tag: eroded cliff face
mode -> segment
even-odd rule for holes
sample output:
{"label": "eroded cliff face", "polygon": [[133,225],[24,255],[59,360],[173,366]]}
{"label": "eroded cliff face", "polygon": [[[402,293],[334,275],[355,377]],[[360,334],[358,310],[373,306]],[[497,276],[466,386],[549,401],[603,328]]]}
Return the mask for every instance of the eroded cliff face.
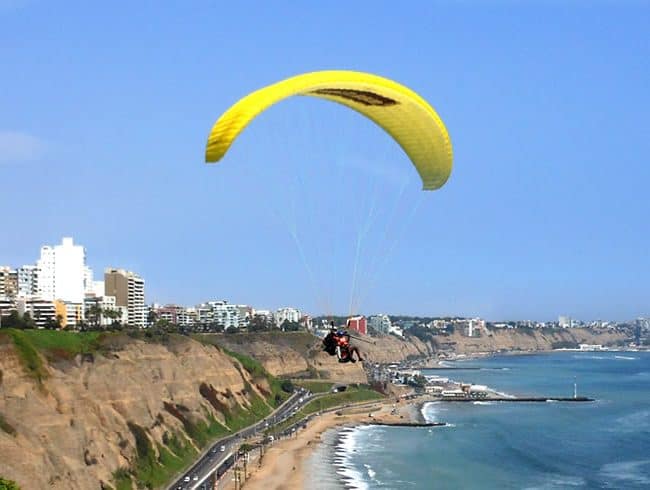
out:
{"label": "eroded cliff face", "polygon": [[[415,358],[428,358],[450,353],[461,354],[490,353],[515,350],[528,351],[547,351],[562,345],[577,345],[581,343],[600,344],[607,346],[616,345],[626,339],[623,333],[603,330],[597,331],[581,328],[560,330],[532,330],[516,329],[482,330],[478,337],[468,337],[458,333],[447,335],[432,335],[426,342],[408,334],[406,338],[391,336],[373,337],[358,335],[363,341],[353,340],[353,344],[357,345],[370,363],[393,363]],[[249,335],[214,335],[215,342],[228,348],[254,357],[262,362],[265,368],[273,374],[280,376],[297,376],[309,374],[313,377],[343,382],[366,382],[367,378],[360,364],[339,364],[335,357],[323,353],[320,348],[320,339],[306,333],[266,333]]]}
{"label": "eroded cliff face", "polygon": [[[12,342],[5,339],[0,345],[0,413],[6,425],[15,432],[0,429],[0,475],[17,481],[23,489],[42,488],[65,489],[97,489],[111,482],[113,471],[133,464],[136,453],[136,440],[128,424],[135,424],[144,429],[153,446],[163,444],[163,435],[176,434],[191,441],[182,420],[196,421],[203,420],[210,414],[225,426],[226,420],[220,406],[247,409],[254,394],[270,394],[267,380],[254,379],[230,357],[215,348],[187,339],[177,339],[167,345],[131,340],[103,354],[77,355],[74,359],[45,364],[47,378],[40,383],[28,374]],[[199,392],[202,388],[213,393],[213,404]]]}
{"label": "eroded cliff face", "polygon": [[238,334],[208,334],[203,336],[204,340],[224,347],[229,350],[247,355],[259,361],[269,373],[275,376],[284,375],[295,375],[307,371],[310,366],[309,360],[318,352],[318,339],[310,333],[302,332],[285,333],[277,332],[262,332],[264,333]]}
{"label": "eroded cliff face", "polygon": [[607,346],[616,345],[625,340],[625,335],[619,332],[605,330],[597,331],[584,328],[566,329],[507,329],[481,330],[478,337],[469,337],[456,333],[446,336],[440,335],[435,337],[436,351],[452,352],[458,354],[467,354],[516,350],[525,351],[548,351],[559,346],[576,346],[581,343],[592,344],[601,344]]}

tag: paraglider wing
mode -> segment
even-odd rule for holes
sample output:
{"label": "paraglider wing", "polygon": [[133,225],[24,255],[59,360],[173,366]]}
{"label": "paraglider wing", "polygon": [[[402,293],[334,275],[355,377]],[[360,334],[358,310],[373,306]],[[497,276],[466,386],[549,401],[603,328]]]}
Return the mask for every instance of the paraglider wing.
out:
{"label": "paraglider wing", "polygon": [[299,95],[318,97],[342,104],[362,114],[384,129],[404,150],[418,171],[425,190],[435,190],[444,185],[450,175],[453,159],[451,142],[444,124],[433,108],[422,98],[407,87],[385,78],[366,73],[350,71],[322,71],[299,75],[260,89],[244,97],[226,111],[217,121],[210,132],[206,149],[206,162],[215,162],[221,159],[244,128],[259,114],[272,105],[290,96]]}

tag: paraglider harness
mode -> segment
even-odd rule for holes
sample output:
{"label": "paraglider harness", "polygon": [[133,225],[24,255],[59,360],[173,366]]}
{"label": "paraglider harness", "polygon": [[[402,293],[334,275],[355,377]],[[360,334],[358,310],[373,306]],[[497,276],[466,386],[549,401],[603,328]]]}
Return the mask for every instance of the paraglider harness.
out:
{"label": "paraglider harness", "polygon": [[357,362],[353,355],[355,353],[359,360],[363,360],[357,348],[350,346],[350,336],[345,330],[336,330],[333,327],[328,334],[323,340],[323,350],[331,355],[336,355],[340,363],[353,362]]}

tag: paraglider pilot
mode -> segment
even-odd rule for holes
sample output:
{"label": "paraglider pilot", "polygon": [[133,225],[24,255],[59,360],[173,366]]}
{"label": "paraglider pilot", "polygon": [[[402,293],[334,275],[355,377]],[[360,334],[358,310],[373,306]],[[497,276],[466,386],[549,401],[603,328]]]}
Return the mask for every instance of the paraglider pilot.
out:
{"label": "paraglider pilot", "polygon": [[358,348],[350,345],[350,336],[348,332],[343,330],[337,330],[332,320],[330,323],[330,331],[323,340],[323,350],[330,355],[336,355],[340,363],[363,361],[363,359]]}

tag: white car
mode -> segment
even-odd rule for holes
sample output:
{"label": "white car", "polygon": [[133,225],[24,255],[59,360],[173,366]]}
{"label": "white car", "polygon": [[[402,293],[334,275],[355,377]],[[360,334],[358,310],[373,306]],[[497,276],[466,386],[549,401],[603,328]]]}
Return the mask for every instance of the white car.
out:
{"label": "white car", "polygon": [[225,447],[223,444],[220,448],[221,453],[222,452],[225,452]]}
{"label": "white car", "polygon": [[186,483],[190,482],[190,478],[189,476],[185,476],[183,480]]}

